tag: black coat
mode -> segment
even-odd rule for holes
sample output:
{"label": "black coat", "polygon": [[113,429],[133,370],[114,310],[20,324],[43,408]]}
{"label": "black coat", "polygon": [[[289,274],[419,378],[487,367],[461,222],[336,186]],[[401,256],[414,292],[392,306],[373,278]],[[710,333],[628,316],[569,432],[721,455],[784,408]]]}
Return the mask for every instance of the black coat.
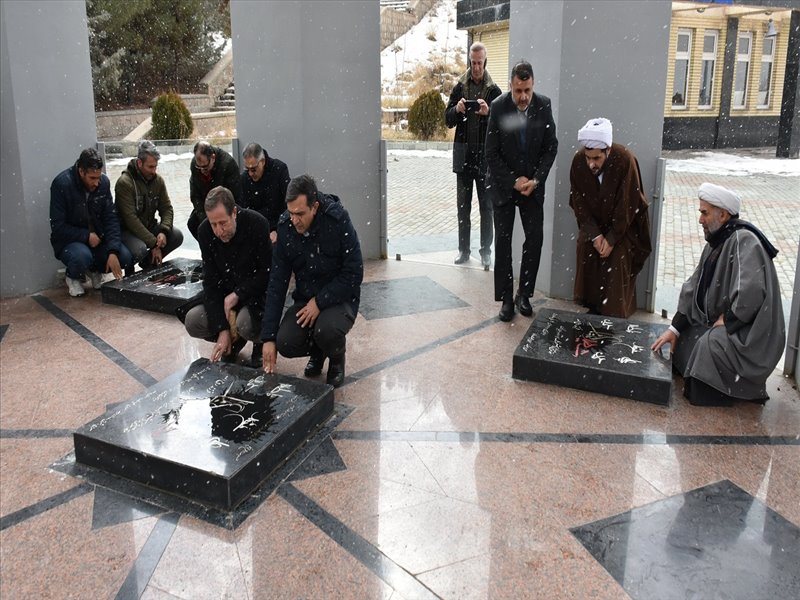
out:
{"label": "black coat", "polygon": [[193,212],[200,216],[200,220],[205,219],[204,201],[209,191],[215,187],[222,186],[230,190],[234,197],[235,203],[240,205],[242,194],[239,168],[235,160],[229,153],[218,147],[213,147],[216,158],[214,167],[211,173],[211,181],[207,183],[197,168],[194,156],[190,164],[190,199],[193,206]]}
{"label": "black coat", "polygon": [[348,304],[355,316],[360,302],[360,287],[363,277],[363,262],[358,237],[348,214],[336,196],[319,193],[320,206],[306,235],[298,233],[292,224],[288,212],[284,212],[278,223],[278,238],[275,250],[262,327],[261,340],[273,341],[276,337],[291,275],[295,275],[295,288],[293,298],[295,302],[306,302],[314,297],[320,311],[339,304]]}
{"label": "black coat", "polygon": [[88,243],[90,228],[98,235],[111,253],[118,254],[121,246],[120,226],[110,189],[110,181],[106,175],[102,173],[98,189],[86,195],[86,190],[79,176],[77,166],[73,166],[61,172],[52,182],[50,206],[51,244],[57,258],[68,244],[76,242]]}
{"label": "black coat", "polygon": [[241,175],[242,197],[240,206],[259,212],[269,221],[270,231],[276,231],[279,218],[286,208],[286,191],[290,178],[287,165],[278,159],[268,157],[262,176],[257,182],[252,179],[247,171],[243,171]]}
{"label": "black coat", "polygon": [[257,212],[239,208],[237,216],[236,234],[227,244],[215,236],[207,219],[198,228],[198,239],[203,262],[203,283],[204,295],[203,302],[207,313],[209,326],[214,335],[229,327],[224,311],[224,298],[233,291],[240,297],[237,307],[248,307],[254,320],[260,319],[264,305],[265,295],[270,276],[272,249],[267,220]]}
{"label": "black coat", "polygon": [[[478,169],[481,173],[485,171],[484,158],[484,149],[485,135],[489,116],[479,116],[473,113],[460,113],[456,112],[456,106],[462,97],[466,98],[465,93],[465,84],[469,81],[470,73],[469,71],[459,79],[451,94],[445,111],[445,121],[448,128],[455,127],[453,151],[453,172],[458,173],[464,172],[466,166]],[[468,119],[479,119],[479,138],[476,145],[478,164],[470,164],[470,158],[476,158],[469,151],[467,136]],[[476,96],[486,101],[490,105],[502,92],[486,73],[484,77],[483,85]]]}
{"label": "black coat", "polygon": [[546,179],[555,159],[558,146],[555,123],[553,119],[550,98],[534,93],[525,115],[526,131],[526,147],[522,148],[520,144],[519,112],[509,91],[502,94],[491,105],[486,138],[485,155],[488,166],[486,185],[495,206],[504,206],[513,200],[517,204],[528,199],[514,189],[515,180],[521,176],[538,180],[539,184],[530,197],[543,202]]}

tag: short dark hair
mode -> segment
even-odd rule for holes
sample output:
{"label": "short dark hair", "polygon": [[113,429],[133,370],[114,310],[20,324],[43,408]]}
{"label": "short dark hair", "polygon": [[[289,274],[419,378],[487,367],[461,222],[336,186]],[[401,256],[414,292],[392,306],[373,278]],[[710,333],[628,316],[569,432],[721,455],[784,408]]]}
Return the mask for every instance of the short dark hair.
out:
{"label": "short dark hair", "polygon": [[95,148],[87,148],[82,151],[75,165],[80,169],[85,170],[101,170],[103,167],[103,160]]}
{"label": "short dark hair", "polygon": [[516,78],[520,80],[525,81],[534,77],[533,70],[531,64],[526,61],[521,61],[514,65],[511,71],[511,79]]}
{"label": "short dark hair", "polygon": [[210,160],[211,156],[215,155],[215,149],[208,141],[202,140],[196,143],[193,149],[193,154],[197,155],[198,151],[205,156]]}
{"label": "short dark hair", "polygon": [[246,146],[243,152],[243,158],[255,158],[257,161],[266,160],[267,154],[260,144],[253,142]]}
{"label": "short dark hair", "polygon": [[306,196],[308,207],[312,207],[318,199],[318,190],[315,181],[311,175],[304,174],[292,179],[287,186],[286,201],[288,203],[293,201],[302,195]]}
{"label": "short dark hair", "polygon": [[209,191],[204,202],[204,210],[207,212],[216,208],[219,203],[223,204],[228,215],[231,215],[235,206],[235,201],[232,192],[224,186],[217,186]]}

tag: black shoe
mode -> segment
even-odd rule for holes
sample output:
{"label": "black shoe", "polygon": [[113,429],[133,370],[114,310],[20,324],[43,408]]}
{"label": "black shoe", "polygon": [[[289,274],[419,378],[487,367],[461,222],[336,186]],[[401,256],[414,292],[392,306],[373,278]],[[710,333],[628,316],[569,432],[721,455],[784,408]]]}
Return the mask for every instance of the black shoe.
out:
{"label": "black shoe", "polygon": [[247,364],[247,366],[257,369],[262,367],[263,361],[263,357],[262,353],[263,349],[263,343],[259,342],[254,342],[250,359]]}
{"label": "black shoe", "polygon": [[240,352],[246,344],[247,340],[240,336],[231,344],[231,353],[222,356],[221,361],[225,363],[234,363],[236,360]]}
{"label": "black shoe", "polygon": [[321,374],[325,358],[321,350],[314,348],[311,352],[310,356],[304,371],[305,377],[315,377]]}
{"label": "black shoe", "polygon": [[482,255],[481,260],[482,265],[484,269],[484,271],[489,271],[491,264],[491,260],[489,255]]}
{"label": "black shoe", "polygon": [[458,256],[454,259],[454,264],[459,265],[469,261],[470,257],[470,253],[468,251],[466,252],[460,252]]}
{"label": "black shoe", "polygon": [[345,353],[338,357],[331,357],[330,356],[326,382],[336,388],[340,387],[344,383],[345,375]]}
{"label": "black shoe", "polygon": [[518,294],[515,298],[514,304],[521,315],[528,317],[532,316],[532,307],[529,298],[525,296]]}
{"label": "black shoe", "polygon": [[511,297],[506,297],[502,302],[502,306],[498,316],[501,321],[506,322],[511,320],[515,312],[514,303]]}

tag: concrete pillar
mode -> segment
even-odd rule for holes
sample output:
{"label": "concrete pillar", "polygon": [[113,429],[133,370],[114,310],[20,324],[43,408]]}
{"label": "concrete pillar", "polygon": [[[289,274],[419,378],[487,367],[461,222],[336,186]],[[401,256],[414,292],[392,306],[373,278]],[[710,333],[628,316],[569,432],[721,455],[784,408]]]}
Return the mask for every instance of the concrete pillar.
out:
{"label": "concrete pillar", "polygon": [[776,155],[783,158],[800,158],[800,85],[798,85],[800,78],[800,10],[793,10],[789,24],[789,38],[780,116]]}
{"label": "concrete pillar", "polygon": [[53,285],[56,271],[62,264],[54,258],[49,240],[49,190],[52,179],[61,171],[74,163],[82,148],[96,145],[96,131],[85,2],[81,0],[4,0],[0,5],[0,101],[2,105],[0,121],[0,233],[0,294],[4,297],[34,292]]}
{"label": "concrete pillar", "polygon": [[[526,58],[534,68],[534,90],[551,98],[559,143],[558,156],[546,184],[545,219],[545,237],[537,288],[552,297],[571,298],[574,283],[576,222],[569,204],[569,170],[576,148],[577,130],[593,117],[608,117],[614,125],[614,140],[629,147],[638,158],[647,195],[652,198],[655,186],[657,161],[661,152],[671,4],[667,1],[635,2],[612,0],[597,2],[574,0],[543,1],[511,0],[509,60],[512,64]],[[645,292],[656,277],[652,257],[638,278],[637,293],[640,308],[652,301]],[[519,257],[521,253],[522,231],[513,234]]]}
{"label": "concrete pillar", "polygon": [[338,194],[350,213],[359,236],[365,258],[379,257],[381,222],[380,151],[380,4],[373,1],[252,2],[232,0],[231,8],[237,112],[237,134],[243,147],[251,141],[258,141],[272,154],[286,162],[293,177],[306,172],[314,175],[321,191]]}

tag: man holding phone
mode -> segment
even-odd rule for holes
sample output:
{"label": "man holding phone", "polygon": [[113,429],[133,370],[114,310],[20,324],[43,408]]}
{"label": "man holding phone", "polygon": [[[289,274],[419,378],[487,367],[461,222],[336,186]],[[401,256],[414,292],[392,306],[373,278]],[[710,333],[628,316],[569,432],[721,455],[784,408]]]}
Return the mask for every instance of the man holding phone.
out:
{"label": "man holding phone", "polygon": [[477,190],[481,222],[480,231],[480,254],[483,267],[488,270],[491,263],[491,246],[493,239],[493,224],[492,203],[485,191],[485,179],[484,142],[491,102],[500,95],[501,91],[486,71],[487,51],[483,43],[477,42],[470,47],[470,68],[460,78],[452,92],[444,114],[448,128],[456,127],[453,150],[453,170],[457,176],[457,208],[459,231],[458,240],[459,252],[453,263],[462,264],[470,259],[471,206],[473,181]]}

